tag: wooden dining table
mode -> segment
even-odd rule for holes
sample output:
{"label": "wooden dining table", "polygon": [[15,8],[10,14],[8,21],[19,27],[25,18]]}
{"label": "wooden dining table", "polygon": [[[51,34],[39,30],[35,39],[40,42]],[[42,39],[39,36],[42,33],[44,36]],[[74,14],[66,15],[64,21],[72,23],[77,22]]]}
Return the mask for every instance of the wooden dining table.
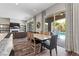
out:
{"label": "wooden dining table", "polygon": [[33,34],[35,38],[36,38],[42,41],[45,40],[50,39],[52,37],[50,35],[40,34],[36,34],[38,33],[34,34]]}
{"label": "wooden dining table", "polygon": [[52,37],[50,35],[40,34],[34,33],[34,35],[33,33],[34,37],[41,41],[41,51],[43,51],[42,44],[45,40],[48,40]]}

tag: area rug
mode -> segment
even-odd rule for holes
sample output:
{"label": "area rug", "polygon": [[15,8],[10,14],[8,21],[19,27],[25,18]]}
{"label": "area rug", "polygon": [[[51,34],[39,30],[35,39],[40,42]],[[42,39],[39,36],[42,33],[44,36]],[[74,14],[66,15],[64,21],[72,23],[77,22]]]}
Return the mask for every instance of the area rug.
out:
{"label": "area rug", "polygon": [[[26,39],[15,39],[13,40],[14,48],[14,55],[17,56],[31,56],[35,55],[34,52],[33,48],[31,47],[30,46],[30,45]],[[36,54],[40,53],[39,50],[39,45],[36,50]]]}

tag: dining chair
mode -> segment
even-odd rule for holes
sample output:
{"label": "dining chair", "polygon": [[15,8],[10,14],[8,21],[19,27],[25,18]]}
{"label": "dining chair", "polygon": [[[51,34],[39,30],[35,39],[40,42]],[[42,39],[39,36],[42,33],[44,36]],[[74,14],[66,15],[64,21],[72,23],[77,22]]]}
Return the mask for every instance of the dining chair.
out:
{"label": "dining chair", "polygon": [[49,35],[49,32],[43,32],[44,35]]}
{"label": "dining chair", "polygon": [[30,43],[30,38],[31,32],[27,32],[27,39]]}
{"label": "dining chair", "polygon": [[[29,32],[28,35],[29,33],[28,37],[29,35],[29,40],[30,44],[29,42],[31,48],[33,49],[34,54],[35,56],[37,52],[38,54],[41,50],[41,43],[37,40],[36,39],[35,37],[34,39],[33,33]],[[37,51],[38,48],[39,51]]]}
{"label": "dining chair", "polygon": [[51,39],[47,40],[42,43],[42,47],[43,46],[48,49],[49,49],[50,53],[50,56],[52,56],[52,49],[56,48],[55,49],[56,53],[57,56],[57,35],[53,35],[52,34]]}
{"label": "dining chair", "polygon": [[35,33],[39,34],[39,32],[32,32]]}

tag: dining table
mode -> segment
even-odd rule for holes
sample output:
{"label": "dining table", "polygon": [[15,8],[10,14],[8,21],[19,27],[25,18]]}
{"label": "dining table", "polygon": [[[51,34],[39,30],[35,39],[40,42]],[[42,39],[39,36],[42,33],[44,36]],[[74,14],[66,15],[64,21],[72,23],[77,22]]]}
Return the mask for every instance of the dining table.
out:
{"label": "dining table", "polygon": [[43,51],[42,44],[45,40],[50,40],[51,39],[51,35],[39,34],[35,33],[33,34],[34,38],[35,38],[41,41],[41,51]]}
{"label": "dining table", "polygon": [[52,37],[50,35],[40,34],[34,33],[34,35],[33,33],[34,37],[42,41],[45,40],[50,39]]}

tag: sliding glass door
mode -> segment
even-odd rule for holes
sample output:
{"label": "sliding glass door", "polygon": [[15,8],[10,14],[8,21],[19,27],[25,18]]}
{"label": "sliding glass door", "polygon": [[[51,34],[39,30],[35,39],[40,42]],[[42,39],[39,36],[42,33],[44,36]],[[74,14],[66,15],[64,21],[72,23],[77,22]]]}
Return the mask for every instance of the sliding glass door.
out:
{"label": "sliding glass door", "polygon": [[65,12],[63,11],[59,12],[55,12],[57,13],[51,15],[47,18],[45,20],[45,31],[50,32],[51,32],[56,35],[58,35],[58,40],[57,44],[60,46],[65,48],[65,43],[66,29],[66,23]]}
{"label": "sliding glass door", "polygon": [[53,29],[53,30],[58,36],[58,40],[57,44],[62,47],[65,48],[65,42],[66,30],[66,23],[65,12],[59,12],[55,14],[55,17],[53,23],[52,21],[53,25],[52,23]]}

